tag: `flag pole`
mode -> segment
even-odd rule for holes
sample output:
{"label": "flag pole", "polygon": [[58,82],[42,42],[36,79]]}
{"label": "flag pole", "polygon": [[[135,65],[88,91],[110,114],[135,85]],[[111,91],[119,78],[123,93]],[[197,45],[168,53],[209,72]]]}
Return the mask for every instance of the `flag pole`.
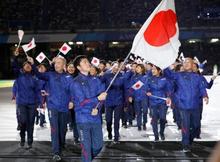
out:
{"label": "flag pole", "polygon": [[129,57],[131,53],[129,51],[129,53],[119,68],[117,72],[114,76],[109,85],[105,91],[107,93],[110,88],[118,75],[122,68],[125,64]]}
{"label": "flag pole", "polygon": [[52,61],[45,55],[46,57],[45,58],[50,62]]}
{"label": "flag pole", "polygon": [[24,51],[27,58],[28,57],[29,57],[26,51]]}
{"label": "flag pole", "polygon": [[21,42],[21,40],[19,40],[19,43],[16,49],[17,51],[19,49]]}
{"label": "flag pole", "polygon": [[61,52],[59,51],[56,57],[58,57]]}
{"label": "flag pole", "polygon": [[166,102],[167,98],[157,96],[153,95],[152,95],[148,97],[153,97],[158,99],[165,100]]}
{"label": "flag pole", "polygon": [[[125,58],[123,62],[119,68],[117,72],[114,76],[109,85],[105,91],[106,94],[110,88],[118,75],[122,68],[125,64],[129,57],[131,53],[129,51],[129,53],[126,58]],[[99,109],[98,108],[101,102],[99,101],[95,108],[95,109]]]}

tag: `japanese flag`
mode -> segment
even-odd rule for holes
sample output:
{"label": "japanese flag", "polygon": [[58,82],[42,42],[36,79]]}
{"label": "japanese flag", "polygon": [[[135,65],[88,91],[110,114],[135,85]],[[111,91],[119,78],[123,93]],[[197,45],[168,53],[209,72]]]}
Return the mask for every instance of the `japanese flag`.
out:
{"label": "japanese flag", "polygon": [[180,45],[179,38],[179,32],[175,10],[174,0],[162,0],[161,2],[156,8],[143,25],[135,37],[133,42],[131,51],[130,52],[135,54],[143,58],[153,64],[161,68],[162,69],[164,69],[175,62],[176,58],[178,57],[178,53]]}
{"label": "japanese flag", "polygon": [[22,40],[24,33],[24,31],[22,30],[18,30],[18,37],[20,41]]}
{"label": "japanese flag", "polygon": [[59,51],[65,55],[72,49],[70,48],[72,47],[68,46],[65,42],[59,50]]}
{"label": "japanese flag", "polygon": [[31,42],[27,43],[29,44],[22,45],[23,50],[26,52],[36,47],[35,40],[36,39],[32,38]]}
{"label": "japanese flag", "polygon": [[131,87],[135,90],[137,90],[141,88],[144,84],[144,83],[139,80],[140,81],[138,81]]}
{"label": "japanese flag", "polygon": [[93,58],[91,62],[92,64],[92,65],[96,66],[97,68],[100,63],[100,60],[98,58],[94,57]]}
{"label": "japanese flag", "polygon": [[36,59],[40,64],[46,57],[46,56],[42,51],[36,58]]}

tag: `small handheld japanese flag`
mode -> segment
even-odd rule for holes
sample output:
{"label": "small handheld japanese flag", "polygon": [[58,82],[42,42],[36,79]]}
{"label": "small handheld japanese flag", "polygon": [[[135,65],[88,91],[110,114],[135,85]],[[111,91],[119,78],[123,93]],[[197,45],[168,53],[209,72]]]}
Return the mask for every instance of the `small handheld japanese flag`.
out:
{"label": "small handheld japanese flag", "polygon": [[144,83],[139,80],[140,81],[138,81],[131,87],[135,90],[137,90],[141,88],[144,84]]}
{"label": "small handheld japanese flag", "polygon": [[29,44],[22,45],[23,50],[26,52],[36,47],[35,40],[36,39],[32,38],[31,42],[27,43]]}
{"label": "small handheld japanese flag", "polygon": [[100,63],[100,60],[98,58],[94,57],[93,58],[91,62],[92,64],[92,65],[96,66],[97,68]]}
{"label": "small handheld japanese flag", "polygon": [[36,58],[36,59],[40,64],[46,57],[46,56],[42,51]]}
{"label": "small handheld japanese flag", "polygon": [[24,31],[22,30],[18,30],[18,37],[20,41],[22,40],[24,33]]}
{"label": "small handheld japanese flag", "polygon": [[68,46],[65,42],[59,50],[59,51],[65,55],[72,49],[70,48],[72,47]]}

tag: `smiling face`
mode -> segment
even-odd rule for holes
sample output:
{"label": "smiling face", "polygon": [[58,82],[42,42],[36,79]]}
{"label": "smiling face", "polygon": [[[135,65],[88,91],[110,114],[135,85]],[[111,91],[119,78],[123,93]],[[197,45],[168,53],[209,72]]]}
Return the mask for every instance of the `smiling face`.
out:
{"label": "smiling face", "polygon": [[55,71],[59,73],[62,73],[63,72],[66,65],[65,66],[66,63],[64,58],[56,58],[55,63]]}
{"label": "smiling face", "polygon": [[73,64],[69,64],[67,67],[67,72],[70,74],[74,74],[75,72],[75,68]]}
{"label": "smiling face", "polygon": [[89,72],[91,76],[96,76],[98,72],[97,73],[97,69],[93,66],[91,66],[90,71],[91,72]]}
{"label": "smiling face", "polygon": [[161,72],[161,70],[155,66],[153,66],[152,69],[152,75],[155,76],[160,76]]}
{"label": "smiling face", "polygon": [[119,69],[119,64],[117,63],[115,63],[112,68],[112,73],[115,73],[113,74],[117,73],[117,72]]}

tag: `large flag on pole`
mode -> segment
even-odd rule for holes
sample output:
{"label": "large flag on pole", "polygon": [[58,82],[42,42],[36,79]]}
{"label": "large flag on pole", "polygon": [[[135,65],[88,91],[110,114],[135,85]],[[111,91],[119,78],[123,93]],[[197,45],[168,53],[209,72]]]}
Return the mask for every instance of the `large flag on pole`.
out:
{"label": "large flag on pole", "polygon": [[29,44],[22,45],[23,50],[26,52],[36,47],[35,40],[36,39],[32,38],[31,42],[27,43]]}
{"label": "large flag on pole", "polygon": [[143,25],[135,37],[133,43],[132,48],[130,52],[135,54],[141,57],[155,65],[163,69],[174,63],[177,57],[178,57],[178,53],[180,44],[179,39],[179,32],[175,10],[175,7],[174,0],[162,0],[161,2],[156,8]]}

